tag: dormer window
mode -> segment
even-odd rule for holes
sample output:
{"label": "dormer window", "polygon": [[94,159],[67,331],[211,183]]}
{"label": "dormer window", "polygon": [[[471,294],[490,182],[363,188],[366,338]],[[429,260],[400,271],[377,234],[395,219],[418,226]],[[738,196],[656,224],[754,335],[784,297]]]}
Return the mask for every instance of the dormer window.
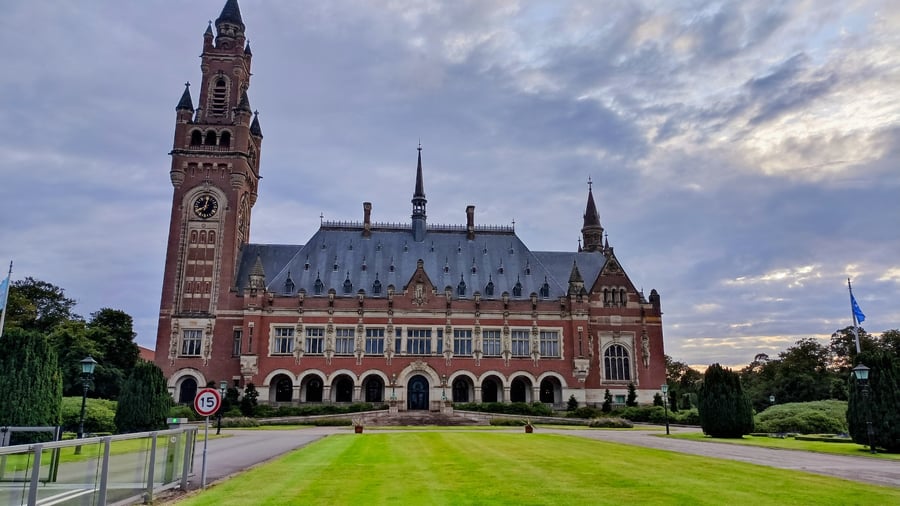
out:
{"label": "dormer window", "polygon": [[335,272],[339,270],[339,265],[337,261],[337,256],[335,256],[333,266],[333,271]]}
{"label": "dormer window", "polygon": [[295,289],[295,285],[291,278],[289,273],[289,275],[285,282],[284,287],[284,291],[285,295],[291,295]]}
{"label": "dormer window", "polygon": [[550,297],[549,296],[549,285],[547,281],[547,280],[546,276],[544,282],[541,287],[540,292],[540,297],[545,299]]}
{"label": "dormer window", "polygon": [[349,279],[349,271],[345,280],[343,284],[343,288],[344,294],[350,294],[352,291],[352,283]]}
{"label": "dormer window", "polygon": [[494,283],[490,280],[487,285],[485,287],[485,296],[488,297],[493,297],[494,293]]}
{"label": "dormer window", "polygon": [[467,286],[461,274],[461,278],[459,283],[457,287],[457,295],[460,297],[464,297],[466,293],[466,290]]}
{"label": "dormer window", "polygon": [[382,291],[382,285],[376,273],[376,279],[373,284],[372,290],[374,295],[380,295]]}
{"label": "dormer window", "polygon": [[522,285],[518,279],[517,278],[517,283],[514,285],[513,290],[513,296],[516,297],[521,297],[522,295]]}
{"label": "dormer window", "polygon": [[318,271],[317,273],[317,277],[314,284],[314,291],[315,295],[321,295],[323,291],[324,287],[324,285],[319,276]]}

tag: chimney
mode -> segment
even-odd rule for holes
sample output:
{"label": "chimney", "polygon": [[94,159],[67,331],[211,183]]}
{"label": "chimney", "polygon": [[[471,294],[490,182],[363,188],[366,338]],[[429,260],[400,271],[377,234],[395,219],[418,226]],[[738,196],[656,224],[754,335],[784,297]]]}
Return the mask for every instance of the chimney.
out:
{"label": "chimney", "polygon": [[474,214],[475,206],[471,205],[466,207],[467,223],[467,240],[474,240],[475,234],[474,218]]}
{"label": "chimney", "polygon": [[363,205],[364,214],[363,227],[363,237],[371,237],[371,214],[372,204],[369,202],[364,202]]}

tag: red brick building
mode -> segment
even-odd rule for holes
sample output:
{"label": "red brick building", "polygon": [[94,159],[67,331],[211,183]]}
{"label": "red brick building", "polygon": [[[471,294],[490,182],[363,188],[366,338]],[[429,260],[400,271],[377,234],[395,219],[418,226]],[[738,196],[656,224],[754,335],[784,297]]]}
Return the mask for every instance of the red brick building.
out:
{"label": "red brick building", "polygon": [[572,395],[581,403],[602,403],[606,388],[622,403],[630,382],[636,386],[640,402],[649,402],[665,378],[660,298],[654,289],[647,298],[635,288],[605,238],[590,186],[583,218],[583,244],[578,251],[530,251],[510,226],[477,225],[473,206],[467,206],[465,225],[429,225],[420,147],[412,197],[412,220],[406,224],[372,222],[372,204],[364,202],[362,222],[323,222],[304,246],[249,244],[252,210],[257,198],[263,133],[248,99],[252,58],[237,0],[228,0],[214,25],[204,35],[197,109],[187,86],[178,104],[170,176],[174,189],[155,360],[169,378],[170,391],[178,402],[191,402],[197,387],[224,380],[233,385],[256,384],[261,400],[281,403],[383,401],[396,398],[403,409],[433,409],[445,398],[454,402],[543,402],[561,405]]}

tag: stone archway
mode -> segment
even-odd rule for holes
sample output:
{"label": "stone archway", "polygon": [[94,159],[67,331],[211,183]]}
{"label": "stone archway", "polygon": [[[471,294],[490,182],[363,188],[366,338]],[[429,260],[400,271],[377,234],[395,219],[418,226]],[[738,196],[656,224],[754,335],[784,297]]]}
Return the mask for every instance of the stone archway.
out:
{"label": "stone archway", "polygon": [[353,396],[354,386],[353,381],[349,376],[341,375],[334,382],[332,388],[334,398],[334,402],[341,403],[349,403],[353,402]]}
{"label": "stone archway", "polygon": [[561,385],[558,379],[554,377],[546,377],[540,383],[540,402],[547,404],[558,404],[562,402],[562,390]]}
{"label": "stone archway", "polygon": [[376,403],[383,402],[384,382],[378,375],[371,375],[363,382],[363,387],[365,394],[365,402]]}
{"label": "stone archway", "polygon": [[190,376],[182,378],[178,388],[179,393],[178,396],[178,403],[192,405],[197,394],[198,386],[196,379]]}
{"label": "stone archway", "polygon": [[422,375],[416,375],[409,379],[407,387],[408,396],[407,397],[407,410],[429,410],[429,383],[426,377]]}

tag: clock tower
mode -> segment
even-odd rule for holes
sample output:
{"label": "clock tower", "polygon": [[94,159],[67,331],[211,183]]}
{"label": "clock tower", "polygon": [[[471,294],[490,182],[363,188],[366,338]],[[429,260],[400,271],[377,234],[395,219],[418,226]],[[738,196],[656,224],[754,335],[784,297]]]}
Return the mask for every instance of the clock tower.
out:
{"label": "clock tower", "polygon": [[259,155],[263,137],[257,116],[251,109],[247,92],[250,83],[252,55],[237,0],[228,0],[215,22],[215,34],[211,23],[204,32],[197,108],[193,103],[190,84],[186,82],[184,91],[176,107],[176,121],[170,173],[173,195],[157,341],[156,362],[161,365],[166,362],[173,366],[182,359],[201,367],[207,365],[214,354],[214,335],[231,332],[232,325],[222,313],[239,303],[234,293],[236,272],[242,249],[248,241],[251,210],[256,200],[259,177]]}

